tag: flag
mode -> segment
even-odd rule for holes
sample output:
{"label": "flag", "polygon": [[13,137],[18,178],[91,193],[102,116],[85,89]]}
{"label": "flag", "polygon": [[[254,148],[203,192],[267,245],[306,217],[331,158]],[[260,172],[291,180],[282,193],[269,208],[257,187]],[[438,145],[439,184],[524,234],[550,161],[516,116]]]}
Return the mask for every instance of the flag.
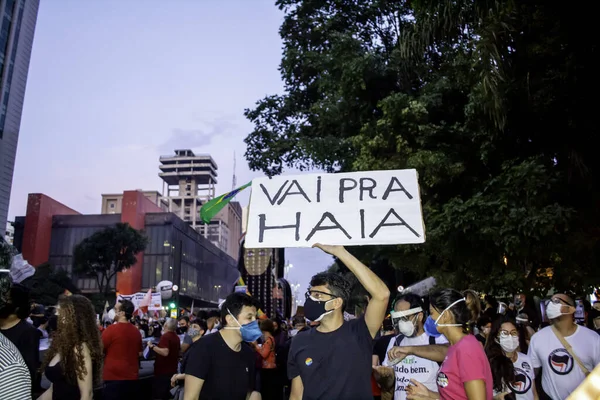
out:
{"label": "flag", "polygon": [[150,288],[148,291],[140,303],[139,302],[138,314],[142,314],[139,316],[142,316],[148,312],[148,309],[152,302],[152,291]]}
{"label": "flag", "polygon": [[214,218],[216,214],[220,211],[240,192],[250,186],[251,186],[251,182],[248,183],[230,192],[213,199],[207,202],[201,207],[200,212],[200,216],[203,222],[207,224]]}

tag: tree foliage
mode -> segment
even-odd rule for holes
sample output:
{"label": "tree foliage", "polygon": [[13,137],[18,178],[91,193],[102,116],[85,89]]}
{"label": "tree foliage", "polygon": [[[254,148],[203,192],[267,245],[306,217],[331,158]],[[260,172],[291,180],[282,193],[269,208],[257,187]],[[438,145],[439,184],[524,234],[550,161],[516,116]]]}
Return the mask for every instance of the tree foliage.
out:
{"label": "tree foliage", "polygon": [[362,248],[357,252],[363,259],[382,258],[418,277],[434,275],[445,284],[459,288],[472,287],[483,291],[528,290],[543,292],[550,288],[577,293],[600,283],[599,250],[598,174],[600,162],[590,141],[596,131],[590,87],[596,83],[594,57],[599,45],[590,16],[562,4],[537,0],[526,2],[419,0],[404,2],[380,0],[280,0],[276,3],[286,14],[280,33],[285,45],[280,69],[285,85],[285,94],[266,97],[244,113],[255,127],[246,139],[249,167],[273,176],[289,168],[319,168],[330,172],[414,168],[418,171],[428,241],[423,245]]}
{"label": "tree foliage", "polygon": [[106,228],[85,239],[74,248],[74,271],[79,274],[96,279],[99,291],[106,297],[110,289],[110,283],[117,273],[125,270],[134,265],[137,261],[136,255],[147,247],[148,239],[144,234],[136,230],[126,223],[119,223],[114,226]]}
{"label": "tree foliage", "polygon": [[47,262],[37,267],[34,275],[22,281],[21,284],[30,289],[30,294],[31,298],[34,302],[48,306],[56,305],[60,296],[64,294],[67,290],[72,293],[77,294],[79,291],[75,284],[74,284],[66,271],[62,269],[56,269]]}

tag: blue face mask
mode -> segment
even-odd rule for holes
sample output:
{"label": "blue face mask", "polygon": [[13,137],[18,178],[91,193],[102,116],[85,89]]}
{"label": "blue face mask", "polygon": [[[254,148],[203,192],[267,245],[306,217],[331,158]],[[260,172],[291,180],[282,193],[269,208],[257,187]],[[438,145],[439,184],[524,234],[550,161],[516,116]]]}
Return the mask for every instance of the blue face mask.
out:
{"label": "blue face mask", "polygon": [[430,336],[437,337],[441,336],[441,334],[438,330],[435,321],[429,316],[426,320],[424,325],[424,329],[426,333]]}
{"label": "blue face mask", "polygon": [[230,314],[239,326],[239,328],[231,327],[225,327],[225,329],[239,329],[242,337],[242,340],[246,342],[253,342],[262,336],[262,331],[261,331],[257,320],[255,320],[246,324],[242,325],[238,321],[228,309],[229,316]]}
{"label": "blue face mask", "polygon": [[253,342],[262,336],[262,332],[259,326],[258,321],[255,320],[247,324],[240,326],[240,330],[243,341],[249,342]]}

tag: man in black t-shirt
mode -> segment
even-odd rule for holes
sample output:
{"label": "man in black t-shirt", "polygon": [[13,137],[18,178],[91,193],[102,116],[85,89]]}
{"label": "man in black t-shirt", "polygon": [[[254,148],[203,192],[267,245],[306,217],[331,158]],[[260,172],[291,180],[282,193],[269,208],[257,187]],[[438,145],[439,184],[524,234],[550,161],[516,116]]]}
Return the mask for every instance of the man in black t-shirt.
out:
{"label": "man in black t-shirt", "polygon": [[260,394],[255,391],[255,351],[246,342],[255,342],[262,334],[256,319],[257,309],[257,301],[243,293],[234,293],[229,295],[221,307],[221,322],[223,329],[215,333],[203,337],[188,350],[187,362],[185,368],[184,400],[208,399],[213,400],[242,400],[260,398]]}
{"label": "man in black t-shirt", "polygon": [[372,400],[371,381],[373,339],[379,330],[386,313],[390,293],[386,285],[373,272],[340,246],[315,245],[344,263],[369,293],[371,298],[363,317],[344,322],[343,312],[350,296],[350,285],[341,275],[333,273],[321,273],[312,277],[304,306],[304,312],[307,319],[321,323],[317,328],[298,333],[292,341],[288,359],[288,376],[292,381],[292,386],[290,400],[342,399],[347,400]]}

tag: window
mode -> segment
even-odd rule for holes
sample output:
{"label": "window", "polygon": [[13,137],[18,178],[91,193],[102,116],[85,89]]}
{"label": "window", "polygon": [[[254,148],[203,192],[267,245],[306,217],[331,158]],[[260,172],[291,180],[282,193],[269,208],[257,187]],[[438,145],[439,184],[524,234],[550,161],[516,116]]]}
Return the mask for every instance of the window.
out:
{"label": "window", "polygon": [[114,203],[110,203],[109,206],[109,208],[114,209],[115,208],[115,204]]}

